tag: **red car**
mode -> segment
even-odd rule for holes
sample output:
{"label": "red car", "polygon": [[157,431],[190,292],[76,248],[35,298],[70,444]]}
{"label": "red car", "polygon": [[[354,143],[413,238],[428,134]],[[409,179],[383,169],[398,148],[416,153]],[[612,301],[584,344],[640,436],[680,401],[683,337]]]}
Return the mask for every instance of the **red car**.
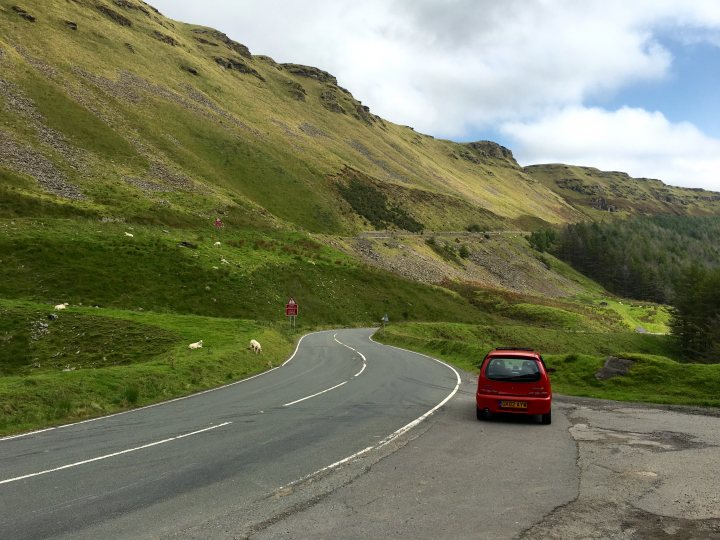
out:
{"label": "red car", "polygon": [[477,417],[480,421],[488,419],[494,414],[503,413],[533,415],[541,415],[542,424],[551,424],[552,393],[549,372],[540,354],[532,349],[500,347],[489,352],[481,365],[476,395]]}

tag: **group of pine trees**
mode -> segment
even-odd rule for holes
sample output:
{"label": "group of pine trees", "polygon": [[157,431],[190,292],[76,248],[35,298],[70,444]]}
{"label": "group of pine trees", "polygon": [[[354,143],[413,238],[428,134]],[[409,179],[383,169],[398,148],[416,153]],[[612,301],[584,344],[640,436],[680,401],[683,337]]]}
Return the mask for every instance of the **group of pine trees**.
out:
{"label": "group of pine trees", "polygon": [[583,273],[593,278],[609,290],[621,296],[673,305],[672,331],[689,358],[720,361],[720,217],[653,216],[626,220],[572,224],[559,231],[547,229],[535,232],[529,238],[531,245],[540,251],[549,251]]}

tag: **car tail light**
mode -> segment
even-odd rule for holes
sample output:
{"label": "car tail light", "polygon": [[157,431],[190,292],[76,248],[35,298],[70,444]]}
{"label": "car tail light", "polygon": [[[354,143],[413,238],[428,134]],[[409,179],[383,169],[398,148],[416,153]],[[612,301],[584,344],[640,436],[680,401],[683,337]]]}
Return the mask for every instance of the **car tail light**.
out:
{"label": "car tail light", "polygon": [[478,387],[478,391],[481,393],[488,394],[495,394],[499,393],[498,390],[494,389],[491,385],[483,385]]}

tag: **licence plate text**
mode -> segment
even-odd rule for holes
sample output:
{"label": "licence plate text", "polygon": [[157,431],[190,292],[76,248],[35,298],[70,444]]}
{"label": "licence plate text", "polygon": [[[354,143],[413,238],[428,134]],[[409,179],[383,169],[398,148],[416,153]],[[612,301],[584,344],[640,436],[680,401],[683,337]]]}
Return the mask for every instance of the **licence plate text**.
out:
{"label": "licence plate text", "polygon": [[528,409],[528,403],[523,401],[500,400],[500,408],[523,409]]}

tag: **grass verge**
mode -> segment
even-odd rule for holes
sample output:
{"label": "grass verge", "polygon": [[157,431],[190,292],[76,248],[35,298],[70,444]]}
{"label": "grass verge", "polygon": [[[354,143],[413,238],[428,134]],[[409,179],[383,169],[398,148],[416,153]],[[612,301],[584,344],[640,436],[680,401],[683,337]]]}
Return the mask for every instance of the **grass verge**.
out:
{"label": "grass verge", "polygon": [[[459,324],[425,324],[408,323],[388,327],[374,336],[377,341],[425,353],[442,359],[464,370],[475,373],[486,353],[495,346],[527,346],[541,351],[548,365],[558,370],[552,375],[553,391],[563,394],[626,401],[720,407],[717,389],[720,384],[720,364],[708,365],[682,363],[672,359],[677,353],[670,337],[632,333],[585,334],[525,326],[482,326]],[[601,381],[595,378],[595,374],[602,366],[607,355],[621,356],[635,361],[628,375]]]}
{"label": "grass verge", "polygon": [[[11,322],[5,325],[31,329],[28,335],[0,329],[0,338],[6,341],[0,361],[3,373],[14,373],[0,377],[0,435],[20,432],[117,412],[185,395],[252,376],[284,361],[292,350],[294,338],[280,328],[252,321],[171,314],[74,307],[58,313],[58,321],[49,321],[46,316],[47,307],[39,304],[2,300],[0,308]],[[32,352],[45,351],[39,358],[53,358],[50,349],[56,347],[55,358],[39,364],[31,354],[25,354],[20,361],[12,355],[11,340],[24,340]],[[254,355],[248,349],[248,341],[256,337],[263,345],[263,355]],[[190,350],[187,345],[200,339],[205,343],[202,349]],[[37,322],[48,324],[46,332],[36,333]]]}

